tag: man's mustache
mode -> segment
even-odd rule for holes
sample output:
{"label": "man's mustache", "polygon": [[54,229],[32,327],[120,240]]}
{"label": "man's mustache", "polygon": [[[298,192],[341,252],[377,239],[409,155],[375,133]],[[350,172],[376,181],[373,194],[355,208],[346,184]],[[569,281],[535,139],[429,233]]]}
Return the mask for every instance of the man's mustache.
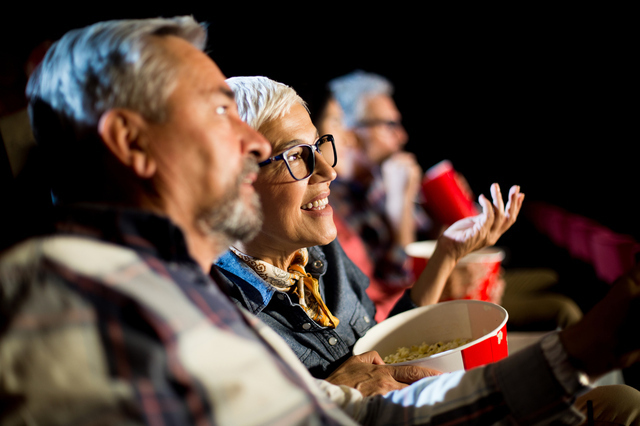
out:
{"label": "man's mustache", "polygon": [[247,176],[253,173],[258,174],[260,169],[258,164],[258,160],[252,157],[248,157],[244,162],[243,166],[242,171],[239,175],[239,184],[243,183]]}

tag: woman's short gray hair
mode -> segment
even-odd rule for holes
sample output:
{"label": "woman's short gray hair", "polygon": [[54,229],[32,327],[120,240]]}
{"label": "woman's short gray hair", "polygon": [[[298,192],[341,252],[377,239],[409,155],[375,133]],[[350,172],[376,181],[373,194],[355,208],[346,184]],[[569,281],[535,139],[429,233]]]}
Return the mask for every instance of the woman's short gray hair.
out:
{"label": "woman's short gray hair", "polygon": [[[185,39],[202,51],[205,47],[207,35],[204,27],[188,16],[184,17],[129,20],[117,20],[100,22],[87,27],[70,31],[52,45],[39,67],[27,84],[27,96],[30,101],[33,121],[33,104],[43,102],[65,127],[72,127],[77,136],[95,129],[102,114],[110,109],[120,107],[134,110],[151,120],[161,121],[164,117],[166,100],[174,86],[176,68],[165,54],[159,54],[161,48],[154,40],[154,36],[172,35]],[[38,130],[38,121],[34,120],[34,132]]]}
{"label": "woman's short gray hair", "polygon": [[344,123],[347,128],[353,128],[359,124],[364,112],[364,102],[367,96],[382,95],[393,96],[394,88],[390,81],[384,77],[377,74],[366,72],[361,70],[357,70],[345,75],[334,79],[329,82],[329,88],[333,97],[337,100],[344,112]]}
{"label": "woman's short gray hair", "polygon": [[231,89],[234,91],[236,101],[241,119],[255,129],[259,131],[261,127],[286,114],[296,103],[300,104],[306,108],[306,104],[293,88],[284,84],[262,76],[254,76],[250,77],[231,77],[226,80]]}

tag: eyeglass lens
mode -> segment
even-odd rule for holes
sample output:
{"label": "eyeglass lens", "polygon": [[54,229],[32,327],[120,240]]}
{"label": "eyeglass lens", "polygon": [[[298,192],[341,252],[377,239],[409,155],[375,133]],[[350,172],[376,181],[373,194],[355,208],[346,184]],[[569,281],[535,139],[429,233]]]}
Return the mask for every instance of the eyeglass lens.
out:
{"label": "eyeglass lens", "polygon": [[[284,158],[287,163],[292,174],[295,179],[303,179],[309,176],[313,173],[315,166],[314,148],[310,145],[301,145],[288,150],[285,154]],[[318,141],[317,146],[318,150],[328,164],[333,167],[336,163],[336,157],[335,148],[330,138],[324,137]]]}

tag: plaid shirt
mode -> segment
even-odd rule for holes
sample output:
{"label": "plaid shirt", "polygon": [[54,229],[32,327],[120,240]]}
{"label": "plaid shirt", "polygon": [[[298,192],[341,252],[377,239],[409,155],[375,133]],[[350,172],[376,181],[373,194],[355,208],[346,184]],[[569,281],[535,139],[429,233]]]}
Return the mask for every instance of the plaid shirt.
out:
{"label": "plaid shirt", "polygon": [[235,307],[189,256],[182,233],[166,219],[140,212],[92,208],[74,209],[70,217],[59,223],[57,236],[32,239],[9,250],[0,259],[0,425],[40,424],[53,425],[84,424],[230,424],[354,424],[353,419],[366,424],[533,423],[561,416],[574,423],[582,418],[570,409],[572,394],[580,389],[556,340],[524,351],[493,365],[422,380],[404,390],[366,399],[356,390],[313,379],[280,337],[259,321]]}
{"label": "plaid shirt", "polygon": [[242,424],[295,423],[312,420],[319,424],[350,424],[350,420],[323,396],[319,397],[315,381],[295,371],[290,362],[260,335],[271,332],[243,315],[189,256],[181,231],[166,219],[140,212],[85,208],[75,210],[57,225],[58,236],[31,240],[16,247],[4,256],[0,273],[0,424],[7,424],[166,424]]}

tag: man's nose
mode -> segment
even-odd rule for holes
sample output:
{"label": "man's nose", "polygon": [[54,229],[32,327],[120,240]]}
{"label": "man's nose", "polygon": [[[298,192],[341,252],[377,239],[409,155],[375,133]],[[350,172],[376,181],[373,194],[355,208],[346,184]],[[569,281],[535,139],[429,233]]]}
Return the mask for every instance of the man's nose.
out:
{"label": "man's nose", "polygon": [[242,140],[244,153],[245,152],[255,156],[258,163],[264,161],[271,155],[272,149],[271,145],[265,137],[245,123],[240,120],[243,128],[243,135]]}

